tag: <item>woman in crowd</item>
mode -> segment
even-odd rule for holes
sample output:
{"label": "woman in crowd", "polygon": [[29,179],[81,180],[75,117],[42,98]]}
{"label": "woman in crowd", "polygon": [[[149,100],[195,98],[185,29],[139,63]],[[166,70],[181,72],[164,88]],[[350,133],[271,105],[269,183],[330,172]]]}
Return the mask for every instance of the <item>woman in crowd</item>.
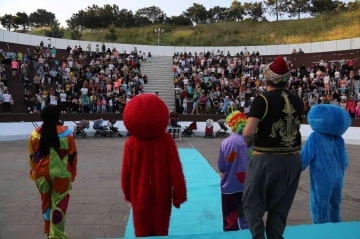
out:
{"label": "woman in crowd", "polygon": [[3,95],[2,93],[2,100],[4,107],[5,114],[6,113],[10,113],[11,106],[13,103],[12,95],[10,93],[8,89],[6,89],[4,93]]}

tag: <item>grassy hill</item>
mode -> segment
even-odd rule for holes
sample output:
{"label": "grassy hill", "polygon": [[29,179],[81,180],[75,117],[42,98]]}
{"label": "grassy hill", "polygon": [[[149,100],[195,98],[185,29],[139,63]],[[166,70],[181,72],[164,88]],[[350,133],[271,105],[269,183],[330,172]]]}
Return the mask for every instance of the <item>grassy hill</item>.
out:
{"label": "grassy hill", "polygon": [[[237,46],[289,44],[336,40],[349,38],[360,37],[360,10],[356,11],[340,13],[336,14],[324,15],[314,18],[295,20],[287,20],[276,22],[252,22],[248,21],[236,22],[223,22],[211,24],[200,25],[193,27],[183,27],[163,25],[159,26],[152,26],[123,29],[117,29],[118,43],[153,45],[157,45],[157,34],[153,30],[161,26],[164,30],[161,36],[161,45],[178,46]],[[82,40],[104,42],[111,42],[105,39],[105,30],[101,31],[95,30],[82,32]],[[36,35],[44,35],[45,29],[35,29],[28,33]],[[70,39],[70,30],[66,29],[64,38]]]}

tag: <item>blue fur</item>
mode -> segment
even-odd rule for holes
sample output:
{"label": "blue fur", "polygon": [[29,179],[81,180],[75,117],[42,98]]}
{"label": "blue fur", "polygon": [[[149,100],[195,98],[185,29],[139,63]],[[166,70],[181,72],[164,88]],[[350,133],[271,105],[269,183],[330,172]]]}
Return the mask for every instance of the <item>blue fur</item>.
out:
{"label": "blue fur", "polygon": [[333,222],[341,222],[341,210],[340,212],[342,191],[345,171],[348,165],[348,157],[342,136],[351,125],[351,119],[347,111],[338,106],[323,104],[312,107],[308,115],[308,121],[313,131],[306,142],[301,152],[303,171],[310,165],[310,180],[311,184],[310,197],[310,207],[313,224]]}

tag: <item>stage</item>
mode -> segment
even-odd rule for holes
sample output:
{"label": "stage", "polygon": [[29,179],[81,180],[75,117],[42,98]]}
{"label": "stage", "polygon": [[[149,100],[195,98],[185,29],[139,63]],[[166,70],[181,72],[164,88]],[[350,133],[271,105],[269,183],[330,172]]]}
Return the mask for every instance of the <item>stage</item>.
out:
{"label": "stage", "polygon": [[[78,160],[78,177],[73,184],[65,229],[69,239],[120,238],[133,238],[133,232],[132,219],[129,204],[125,202],[120,186],[120,174],[123,148],[126,138],[98,138],[90,137],[86,139],[77,138]],[[189,200],[179,209],[174,209],[172,213],[169,239],[184,238],[197,239],[250,238],[248,231],[243,231],[231,233],[222,233],[222,225],[219,182],[220,178],[217,168],[217,160],[219,148],[222,139],[206,139],[198,137],[191,137],[176,141],[183,165],[188,187],[188,194]],[[29,170],[27,146],[27,140],[22,141],[0,142],[0,149],[1,154],[0,163],[0,238],[39,239],[45,238],[43,232],[43,219],[40,207],[40,196],[33,181],[29,180]],[[312,226],[297,227],[301,225],[311,224],[309,209],[309,173],[307,169],[302,175],[296,196],[288,217],[288,227],[285,235],[285,239],[333,239],[338,238],[351,239],[360,238],[355,236],[360,235],[359,231],[355,231],[360,225],[346,224],[330,225],[326,227]],[[342,202],[342,217],[345,222],[360,221],[360,188],[359,184],[360,162],[360,148],[356,145],[347,145],[349,157],[349,167],[346,172]]]}
{"label": "stage", "polygon": [[[360,239],[360,222],[344,222],[342,223],[333,223],[314,225],[308,225],[290,226],[286,228],[284,235],[285,239]],[[251,235],[248,229],[243,231],[234,232],[218,233],[203,234],[183,235],[179,236],[157,237],[148,237],[146,238],[157,239],[165,238],[170,239],[227,239],[236,238],[247,239],[251,239]],[[124,238],[129,239],[129,237]]]}

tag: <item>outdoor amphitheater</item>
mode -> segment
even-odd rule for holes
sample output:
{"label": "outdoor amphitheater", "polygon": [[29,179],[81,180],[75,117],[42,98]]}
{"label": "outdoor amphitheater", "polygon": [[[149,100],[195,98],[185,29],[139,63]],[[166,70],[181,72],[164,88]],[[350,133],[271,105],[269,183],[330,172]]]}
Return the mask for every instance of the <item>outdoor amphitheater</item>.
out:
{"label": "outdoor amphitheater", "polygon": [[[298,68],[310,66],[322,62],[340,64],[343,59],[356,59],[360,53],[360,38],[286,45],[214,47],[158,46],[111,43],[104,43],[111,52],[115,49],[120,54],[124,54],[126,58],[135,51],[152,54],[145,62],[141,62],[141,74],[146,75],[148,81],[141,89],[143,94],[153,94],[157,92],[169,108],[170,113],[174,108],[179,115],[177,124],[181,127],[180,136],[175,139],[183,168],[188,189],[188,200],[178,209],[173,208],[171,218],[168,238],[181,239],[186,238],[195,239],[252,238],[249,229],[232,232],[223,232],[220,186],[220,174],[217,164],[220,145],[224,137],[204,138],[207,119],[211,119],[215,122],[226,117],[222,111],[218,113],[215,109],[211,108],[208,113],[194,113],[194,103],[190,100],[178,110],[177,100],[182,97],[176,90],[174,64],[175,55],[209,53],[236,56],[239,52],[259,53],[264,62],[271,63],[277,56],[283,56]],[[76,127],[76,123],[82,120],[90,120],[90,127],[85,130],[87,137],[75,136],[78,154],[77,178],[72,187],[70,202],[68,207],[65,231],[69,239],[122,238],[135,238],[131,207],[125,200],[120,185],[120,176],[124,147],[127,137],[127,131],[124,125],[122,112],[110,112],[110,108],[106,108],[106,113],[97,112],[91,108],[74,113],[64,109],[60,119],[72,132]],[[11,79],[11,68],[5,64],[6,72],[9,77],[7,84],[13,99],[10,113],[0,112],[0,239],[45,239],[40,195],[34,182],[29,177],[29,167],[28,138],[34,127],[41,124],[40,114],[36,113],[36,107],[24,103],[24,85],[19,79]],[[360,168],[360,120],[353,117],[351,127],[343,134],[349,159],[349,165],[346,171],[342,197],[341,211],[343,223],[312,224],[309,202],[310,182],[308,169],[302,173],[299,186],[288,217],[284,238],[289,239],[333,239],[337,238],[352,239],[360,239],[360,186],[359,182]],[[82,46],[85,50],[87,46],[95,51],[101,43],[64,39],[58,39],[0,30],[0,49],[5,51],[24,52],[31,51],[42,42],[49,42],[56,51],[56,59],[61,60],[69,57],[68,47],[72,48]],[[116,125],[123,137],[94,137],[93,121],[103,118],[105,126],[109,120],[116,120]],[[304,116],[300,130],[304,144],[312,131]],[[193,122],[197,122],[197,126],[191,137],[181,137],[181,132]],[[352,68],[356,71],[360,70],[360,62],[356,61]],[[46,87],[55,89],[59,83],[52,82]],[[301,49],[304,54],[291,54],[294,49]],[[36,71],[29,65],[29,74],[35,75]],[[214,135],[221,127],[214,123]],[[27,90],[36,91],[33,83]]]}

